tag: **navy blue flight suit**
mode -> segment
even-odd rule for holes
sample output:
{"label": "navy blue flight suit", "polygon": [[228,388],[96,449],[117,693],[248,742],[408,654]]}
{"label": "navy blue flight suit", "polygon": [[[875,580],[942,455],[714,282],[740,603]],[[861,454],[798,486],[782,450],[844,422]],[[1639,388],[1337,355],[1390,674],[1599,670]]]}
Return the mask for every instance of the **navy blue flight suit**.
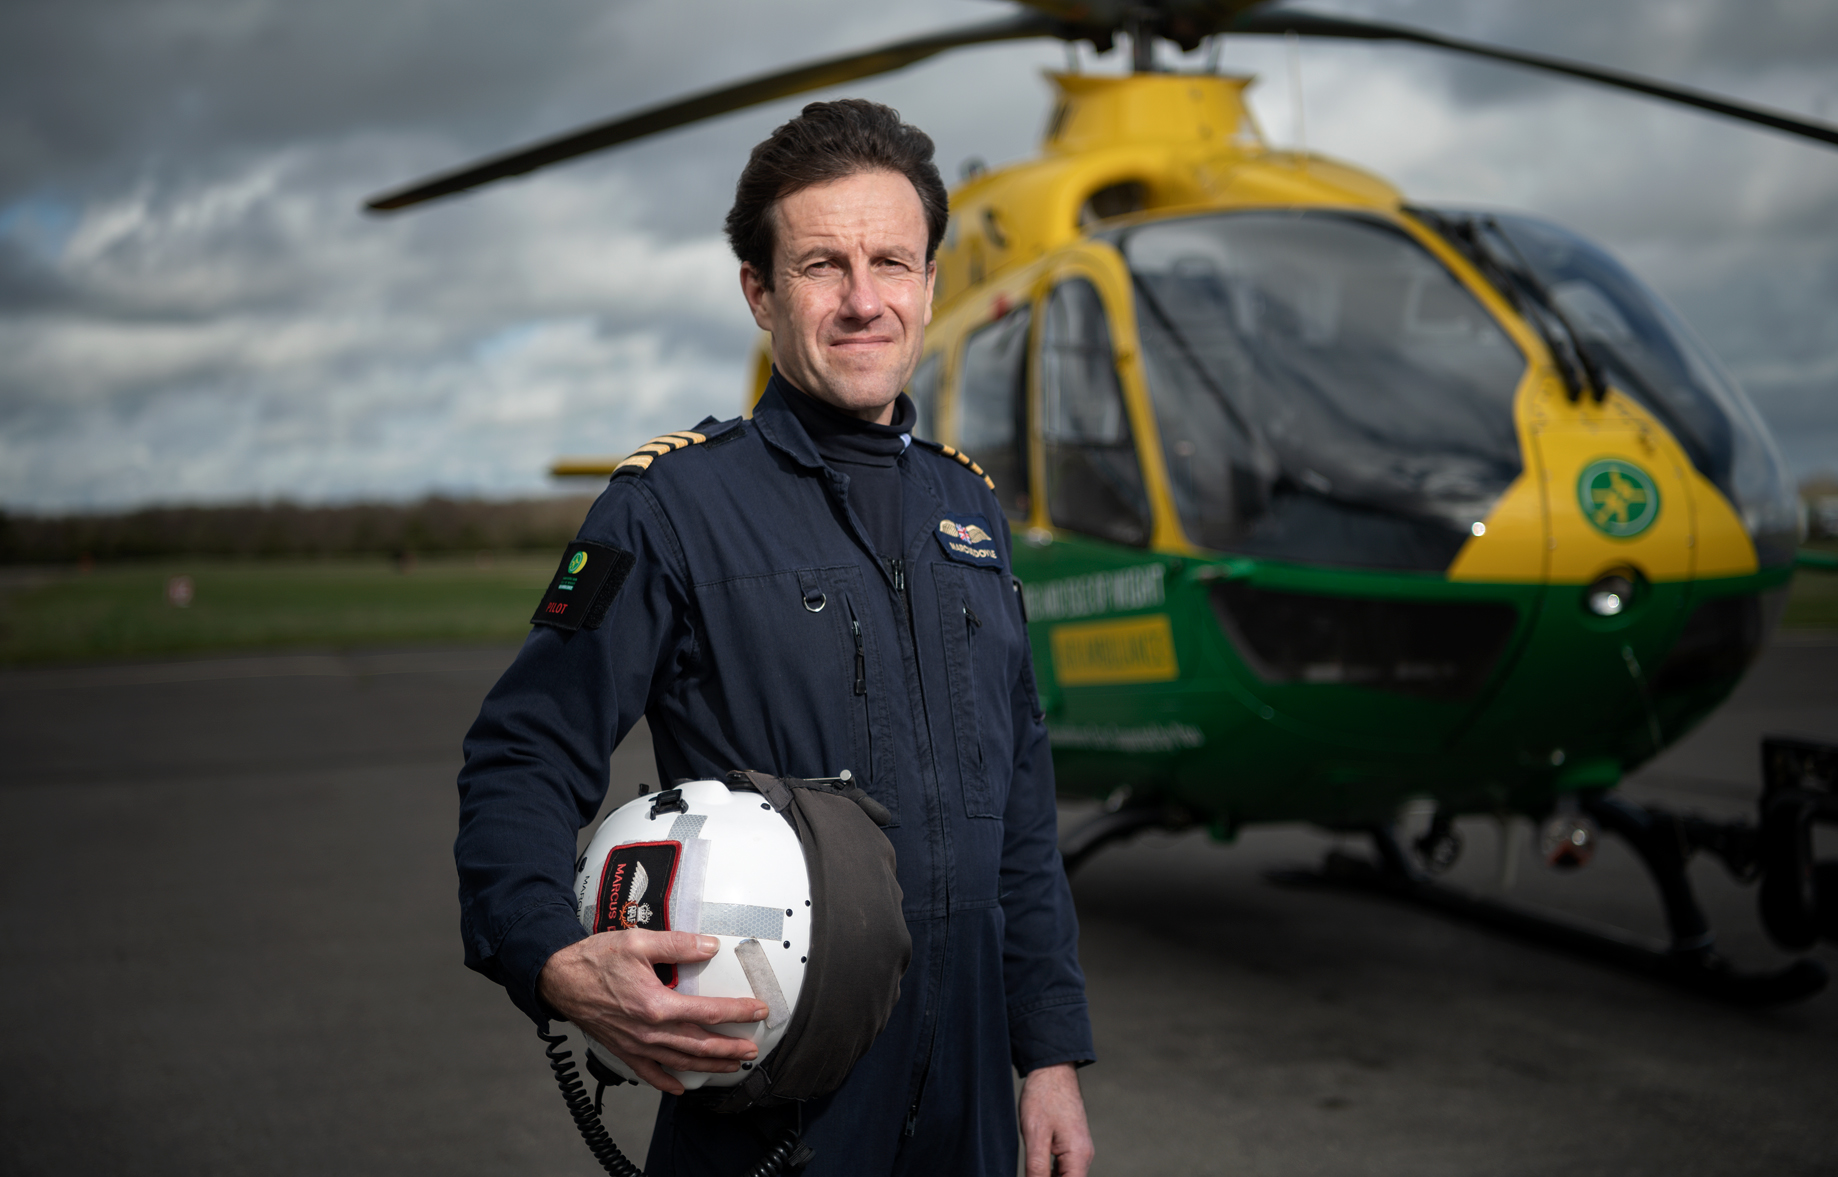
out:
{"label": "navy blue flight suit", "polygon": [[[1018,1145],[1011,1072],[1094,1058],[1072,904],[1056,848],[1053,774],[1011,562],[1009,529],[984,479],[928,443],[913,444],[899,459],[904,548],[877,554],[849,499],[849,477],[825,465],[775,377],[751,418],[698,427],[708,441],[660,456],[642,473],[616,475],[589,513],[578,538],[632,554],[632,570],[597,628],[569,631],[538,625],[488,698],[466,741],[457,854],[466,964],[503,984],[522,1011],[543,1019],[535,982],[549,955],[583,937],[572,895],[575,837],[603,802],[611,752],[642,713],[649,721],[662,780],[717,777],[738,766],[805,778],[848,770],[887,808],[914,953],[891,1021],[841,1089],[802,1107],[804,1138],[817,1151],[806,1177],[884,1173],[1013,1176]],[[664,1096],[646,1168],[653,1176],[743,1172],[762,1152],[757,1127]]]}

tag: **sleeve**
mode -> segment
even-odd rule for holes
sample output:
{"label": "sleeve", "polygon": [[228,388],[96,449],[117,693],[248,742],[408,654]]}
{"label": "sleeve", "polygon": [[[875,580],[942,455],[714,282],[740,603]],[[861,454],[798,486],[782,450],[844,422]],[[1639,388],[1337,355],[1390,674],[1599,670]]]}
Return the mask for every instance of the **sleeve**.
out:
{"label": "sleeve", "polygon": [[536,624],[512,665],[491,690],[464,742],[464,764],[458,779],[460,811],[455,849],[465,964],[504,986],[516,1006],[537,1022],[553,1016],[537,998],[536,981],[551,954],[586,936],[577,919],[573,890],[577,834],[596,814],[607,790],[610,754],[646,709],[654,685],[689,643],[683,554],[655,499],[636,477],[615,479],[592,508],[577,538],[629,552],[635,559],[623,583],[605,590],[615,593],[598,627],[571,631]]}
{"label": "sleeve", "polygon": [[1057,847],[1057,819],[1054,778],[1047,731],[1038,701],[1019,600],[1015,601],[1014,622],[1022,631],[1022,659],[1011,697],[1016,745],[1007,806],[1001,874],[1001,903],[1005,918],[1004,975],[1012,1061],[1021,1074],[1057,1063],[1087,1064],[1095,1060],[1083,974],[1078,962],[1078,928],[1069,885]]}

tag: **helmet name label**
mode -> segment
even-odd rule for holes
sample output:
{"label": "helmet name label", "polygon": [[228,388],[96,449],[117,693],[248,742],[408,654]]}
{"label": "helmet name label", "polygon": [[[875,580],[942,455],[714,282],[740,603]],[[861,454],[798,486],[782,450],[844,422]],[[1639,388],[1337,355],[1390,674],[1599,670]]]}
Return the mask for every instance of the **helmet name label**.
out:
{"label": "helmet name label", "polygon": [[[603,867],[592,927],[594,933],[623,930],[670,931],[670,901],[682,848],[677,840],[617,845],[609,854]],[[675,964],[656,965],[660,981],[673,987],[677,980]]]}

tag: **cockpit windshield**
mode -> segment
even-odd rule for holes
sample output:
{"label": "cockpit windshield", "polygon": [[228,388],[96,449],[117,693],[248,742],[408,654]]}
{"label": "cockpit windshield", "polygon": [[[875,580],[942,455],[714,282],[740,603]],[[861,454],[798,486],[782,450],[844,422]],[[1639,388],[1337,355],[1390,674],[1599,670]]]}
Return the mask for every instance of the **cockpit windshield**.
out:
{"label": "cockpit windshield", "polygon": [[1209,215],[1122,228],[1110,236],[1127,261],[1138,296],[1138,330],[1174,498],[1189,538],[1207,548],[1288,559],[1365,567],[1442,570],[1522,467],[1512,408],[1525,359],[1499,325],[1442,264],[1400,228],[1382,219],[1345,213],[1260,211]]}
{"label": "cockpit windshield", "polygon": [[1446,213],[1431,214],[1443,222],[1465,219],[1481,230],[1484,241],[1503,236],[1507,260],[1527,268],[1610,385],[1643,404],[1677,439],[1699,471],[1737,506],[1764,565],[1791,562],[1799,537],[1798,503],[1781,458],[1752,404],[1676,312],[1599,247],[1556,225],[1522,215]]}

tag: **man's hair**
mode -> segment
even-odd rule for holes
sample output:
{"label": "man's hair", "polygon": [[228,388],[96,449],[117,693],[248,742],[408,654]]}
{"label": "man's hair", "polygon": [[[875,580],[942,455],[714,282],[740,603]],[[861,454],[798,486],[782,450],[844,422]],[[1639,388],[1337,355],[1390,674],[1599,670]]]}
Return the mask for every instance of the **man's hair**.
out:
{"label": "man's hair", "polygon": [[897,110],[862,98],[807,104],[799,116],[778,127],[770,137],[755,146],[737,184],[735,200],[724,224],[729,242],[738,259],[749,265],[767,290],[774,284],[775,207],[782,198],[802,190],[866,172],[887,171],[905,176],[917,191],[927,222],[926,262],[931,263],[944,234],[948,217],[948,195],[934,161],[934,141],[920,129],[902,122]]}

